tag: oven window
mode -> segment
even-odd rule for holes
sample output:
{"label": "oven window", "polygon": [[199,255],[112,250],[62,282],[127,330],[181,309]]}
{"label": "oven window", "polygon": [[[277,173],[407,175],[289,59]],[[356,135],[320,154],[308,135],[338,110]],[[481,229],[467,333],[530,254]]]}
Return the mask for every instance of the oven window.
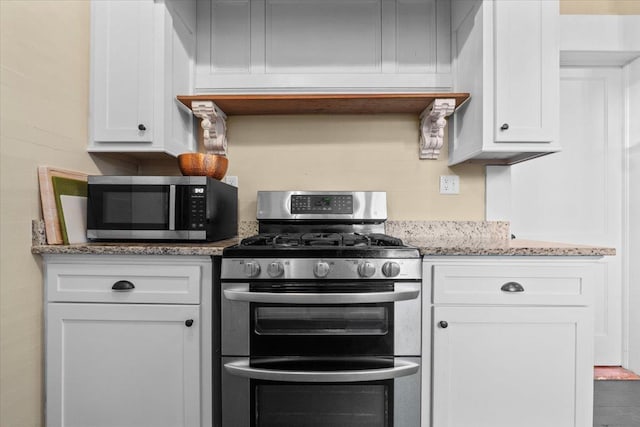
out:
{"label": "oven window", "polygon": [[250,354],[254,356],[338,356],[342,355],[357,356],[392,356],[394,352],[394,303],[298,305],[251,303],[250,310]]}
{"label": "oven window", "polygon": [[285,426],[308,427],[358,427],[390,427],[392,416],[389,409],[392,398],[392,381],[383,382],[336,384],[268,383],[256,381],[254,385],[254,427],[281,427]]}
{"label": "oven window", "polygon": [[91,209],[90,222],[90,228],[106,230],[164,230],[169,229],[169,185],[94,185],[89,188],[92,205],[87,209]]}
{"label": "oven window", "polygon": [[149,224],[166,224],[168,220],[168,194],[163,191],[129,192],[107,191],[103,193],[104,221],[107,223],[123,223],[130,222],[134,224],[142,223]]}
{"label": "oven window", "polygon": [[388,333],[389,321],[388,307],[383,306],[256,306],[254,316],[254,332],[259,335],[384,335]]}

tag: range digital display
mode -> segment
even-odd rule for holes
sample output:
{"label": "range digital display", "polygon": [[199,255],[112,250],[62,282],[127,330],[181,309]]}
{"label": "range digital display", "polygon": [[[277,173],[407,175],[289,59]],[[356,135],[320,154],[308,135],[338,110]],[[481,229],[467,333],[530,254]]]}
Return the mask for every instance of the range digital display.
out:
{"label": "range digital display", "polygon": [[352,195],[329,195],[292,195],[291,202],[291,214],[353,214],[353,199]]}

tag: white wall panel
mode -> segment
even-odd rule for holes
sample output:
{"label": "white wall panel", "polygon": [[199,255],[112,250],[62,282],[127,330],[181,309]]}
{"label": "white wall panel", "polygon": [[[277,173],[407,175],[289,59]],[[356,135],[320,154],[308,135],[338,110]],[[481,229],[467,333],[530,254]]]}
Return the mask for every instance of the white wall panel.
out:
{"label": "white wall panel", "polygon": [[640,309],[640,263],[636,261],[640,259],[640,203],[640,121],[636,119],[640,116],[640,58],[637,58],[625,68],[628,87],[626,97],[628,108],[627,116],[628,130],[628,156],[629,186],[628,190],[629,202],[628,225],[629,251],[628,258],[629,280],[627,308],[628,314],[628,367],[635,372],[640,372]]}
{"label": "white wall panel", "polygon": [[[623,109],[621,68],[563,68],[561,72],[560,95],[560,141],[563,148],[561,152],[511,166],[511,230],[519,238],[610,246],[622,251],[623,188]],[[622,361],[622,329],[621,300],[622,284],[621,253],[614,257],[606,257],[602,262],[602,278],[596,287],[595,310],[595,363],[601,365],[619,365]]]}

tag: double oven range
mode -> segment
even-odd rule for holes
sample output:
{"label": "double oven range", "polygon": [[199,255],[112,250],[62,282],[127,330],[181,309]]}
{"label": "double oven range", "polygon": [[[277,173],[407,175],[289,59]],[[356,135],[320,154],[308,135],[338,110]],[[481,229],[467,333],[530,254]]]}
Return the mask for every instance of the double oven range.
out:
{"label": "double oven range", "polygon": [[421,262],[418,250],[384,234],[384,223],[387,217],[386,194],[382,192],[259,192],[257,202],[259,234],[224,250],[221,269],[221,358],[219,362],[221,382],[221,417],[222,427],[296,427],[319,426],[416,427],[420,425],[421,327]]}

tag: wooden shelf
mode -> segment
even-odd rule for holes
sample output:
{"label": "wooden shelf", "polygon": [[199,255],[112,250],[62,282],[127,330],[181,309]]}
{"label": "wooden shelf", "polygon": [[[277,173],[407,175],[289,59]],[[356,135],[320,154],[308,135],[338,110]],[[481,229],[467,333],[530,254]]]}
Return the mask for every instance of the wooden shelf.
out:
{"label": "wooden shelf", "polygon": [[469,93],[413,93],[393,94],[262,94],[240,95],[216,94],[185,96],[180,96],[176,98],[191,110],[192,101],[212,101],[227,115],[262,115],[285,114],[349,114],[422,113],[435,99],[452,98],[456,100],[456,108],[463,104],[469,97]]}
{"label": "wooden shelf", "polygon": [[203,130],[204,145],[207,152],[222,155],[227,154],[226,120],[229,115],[275,115],[298,114],[382,114],[397,113],[418,114],[420,121],[419,129],[420,137],[420,146],[419,155],[421,159],[437,159],[444,142],[444,128],[447,122],[444,118],[450,115],[469,98],[469,93],[404,93],[402,94],[256,94],[244,95],[216,94],[185,96],[178,96],[177,99],[189,109],[200,119]]}

